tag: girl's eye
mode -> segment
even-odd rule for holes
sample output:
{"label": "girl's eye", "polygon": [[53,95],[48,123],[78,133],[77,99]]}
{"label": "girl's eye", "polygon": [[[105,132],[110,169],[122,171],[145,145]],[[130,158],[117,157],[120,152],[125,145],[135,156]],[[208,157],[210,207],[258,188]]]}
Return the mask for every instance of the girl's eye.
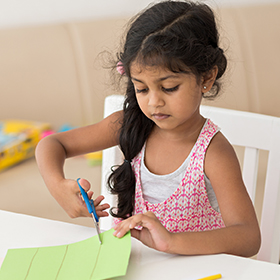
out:
{"label": "girl's eye", "polygon": [[148,88],[144,88],[146,89],[136,89],[136,93],[144,93],[148,91]]}
{"label": "girl's eye", "polygon": [[178,84],[177,86],[176,86],[172,88],[166,88],[162,87],[162,89],[163,91],[168,93],[173,92],[177,90],[178,90],[179,86]]}
{"label": "girl's eye", "polygon": [[[178,90],[179,86],[179,85],[176,86],[172,88],[166,88],[162,87],[162,90],[165,92],[170,93],[175,91]],[[148,92],[149,89],[148,88],[142,89],[137,89],[136,87],[136,93],[144,93]]]}

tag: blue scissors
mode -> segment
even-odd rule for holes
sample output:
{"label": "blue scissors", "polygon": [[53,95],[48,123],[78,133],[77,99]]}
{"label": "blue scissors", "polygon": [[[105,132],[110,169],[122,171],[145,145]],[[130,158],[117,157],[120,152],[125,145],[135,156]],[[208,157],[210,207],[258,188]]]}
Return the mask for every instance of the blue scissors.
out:
{"label": "blue scissors", "polygon": [[94,205],[94,201],[91,199],[89,200],[88,196],[84,189],[82,187],[79,182],[80,178],[78,178],[77,181],[79,187],[82,195],[87,207],[88,211],[92,216],[95,226],[97,231],[100,244],[102,244],[100,236],[100,231],[99,222],[99,218],[96,213]]}

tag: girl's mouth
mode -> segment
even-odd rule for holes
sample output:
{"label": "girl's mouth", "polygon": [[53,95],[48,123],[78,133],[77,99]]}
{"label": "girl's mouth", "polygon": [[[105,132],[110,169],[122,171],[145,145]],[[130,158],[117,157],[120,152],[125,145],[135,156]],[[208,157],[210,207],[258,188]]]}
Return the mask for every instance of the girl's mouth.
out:
{"label": "girl's mouth", "polygon": [[154,119],[159,120],[164,120],[168,118],[169,118],[170,115],[158,113],[156,114],[154,114],[152,115]]}

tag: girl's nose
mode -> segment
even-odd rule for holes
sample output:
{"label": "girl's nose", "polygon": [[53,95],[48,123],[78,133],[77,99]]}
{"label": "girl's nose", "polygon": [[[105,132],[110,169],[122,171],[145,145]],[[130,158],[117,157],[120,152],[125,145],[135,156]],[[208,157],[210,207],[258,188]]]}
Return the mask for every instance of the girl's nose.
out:
{"label": "girl's nose", "polygon": [[148,105],[152,107],[159,107],[164,105],[165,103],[163,97],[160,92],[156,91],[151,91],[149,95],[149,101]]}

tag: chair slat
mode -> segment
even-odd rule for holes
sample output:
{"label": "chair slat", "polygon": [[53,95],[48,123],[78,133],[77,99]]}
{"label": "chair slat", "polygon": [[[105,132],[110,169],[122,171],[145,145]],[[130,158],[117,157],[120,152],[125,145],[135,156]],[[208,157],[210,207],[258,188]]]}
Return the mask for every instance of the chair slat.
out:
{"label": "chair slat", "polygon": [[242,169],[243,179],[246,187],[252,201],[254,202],[255,200],[256,188],[257,182],[258,166],[259,150],[254,148],[248,147],[246,147],[245,150],[243,164],[243,171]]}
{"label": "chair slat", "polygon": [[271,147],[268,158],[266,178],[262,212],[261,220],[262,245],[259,253],[257,258],[261,260],[265,260],[270,262],[277,263],[279,262],[280,240],[280,145],[280,118],[273,118],[273,129],[271,133],[272,142]]}

